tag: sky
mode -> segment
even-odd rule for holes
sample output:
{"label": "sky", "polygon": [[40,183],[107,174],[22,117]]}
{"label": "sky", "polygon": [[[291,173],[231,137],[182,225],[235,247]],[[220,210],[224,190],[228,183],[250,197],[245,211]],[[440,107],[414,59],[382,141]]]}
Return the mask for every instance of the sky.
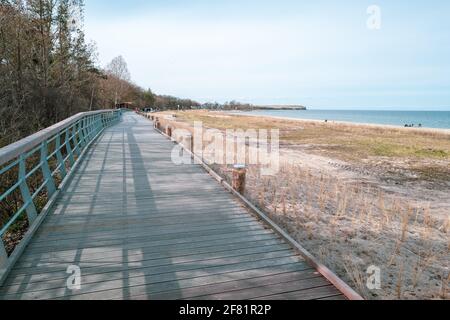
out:
{"label": "sky", "polygon": [[298,104],[313,108],[415,110],[450,110],[450,1],[393,0],[328,0],[304,1],[280,0],[276,1],[256,0],[114,0],[86,0],[84,25],[88,40],[95,41],[100,65],[104,66],[116,56],[121,55],[126,59],[133,81],[141,87],[150,88],[156,93],[194,99],[201,102],[217,101],[222,102],[234,100],[261,105],[284,104]]}

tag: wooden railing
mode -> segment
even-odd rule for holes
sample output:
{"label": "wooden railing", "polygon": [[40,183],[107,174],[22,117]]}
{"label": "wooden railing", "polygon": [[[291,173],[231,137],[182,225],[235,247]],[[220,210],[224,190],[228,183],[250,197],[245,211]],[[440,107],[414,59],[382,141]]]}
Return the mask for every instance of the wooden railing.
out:
{"label": "wooden railing", "polygon": [[[25,247],[27,238],[37,229],[44,216],[55,200],[57,195],[64,186],[88,147],[102,132],[106,128],[120,121],[122,110],[102,110],[78,114],[55,125],[10,145],[0,149],[0,216],[2,220],[0,226],[0,282],[20,252]],[[13,229],[21,229],[25,224],[27,226],[26,230],[20,230],[23,234],[22,240],[12,248],[6,248],[4,241],[5,235]]]}

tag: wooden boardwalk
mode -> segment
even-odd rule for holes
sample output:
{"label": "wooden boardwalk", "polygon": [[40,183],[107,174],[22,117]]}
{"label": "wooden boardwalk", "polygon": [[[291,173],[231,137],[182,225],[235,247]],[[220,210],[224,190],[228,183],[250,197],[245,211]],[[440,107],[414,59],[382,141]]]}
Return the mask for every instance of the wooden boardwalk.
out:
{"label": "wooden boardwalk", "polygon": [[[61,196],[16,264],[0,291],[0,299],[259,299],[345,299],[341,293],[302,259],[288,244],[244,208],[241,204],[198,165],[174,166],[170,157],[173,144],[153,129],[151,122],[135,114],[126,113],[123,122],[107,130],[89,150],[67,189]],[[67,287],[68,267],[73,265],[81,269],[81,290],[71,290]]]}

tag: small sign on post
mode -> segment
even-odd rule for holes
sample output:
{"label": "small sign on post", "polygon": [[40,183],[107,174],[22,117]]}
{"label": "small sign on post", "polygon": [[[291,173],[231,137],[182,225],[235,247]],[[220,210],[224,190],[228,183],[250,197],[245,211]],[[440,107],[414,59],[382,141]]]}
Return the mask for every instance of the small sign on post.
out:
{"label": "small sign on post", "polygon": [[233,168],[232,186],[234,190],[238,192],[243,195],[245,191],[246,180],[246,176],[247,170],[245,165],[235,165]]}

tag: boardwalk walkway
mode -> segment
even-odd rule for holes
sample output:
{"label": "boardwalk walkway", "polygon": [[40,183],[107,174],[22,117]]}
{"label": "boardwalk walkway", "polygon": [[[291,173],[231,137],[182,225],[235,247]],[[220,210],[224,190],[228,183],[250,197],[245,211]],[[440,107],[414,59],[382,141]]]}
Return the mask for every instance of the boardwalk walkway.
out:
{"label": "boardwalk walkway", "polygon": [[[131,113],[125,113],[123,122],[107,130],[90,149],[65,193],[61,195],[56,204],[13,269],[0,292],[0,299],[344,299],[340,292],[299,257],[290,246],[243,208],[237,200],[197,165],[176,166],[171,161],[170,155],[173,144],[155,131],[150,121]],[[68,267],[73,265],[81,268],[81,290],[71,290],[67,287]]]}

